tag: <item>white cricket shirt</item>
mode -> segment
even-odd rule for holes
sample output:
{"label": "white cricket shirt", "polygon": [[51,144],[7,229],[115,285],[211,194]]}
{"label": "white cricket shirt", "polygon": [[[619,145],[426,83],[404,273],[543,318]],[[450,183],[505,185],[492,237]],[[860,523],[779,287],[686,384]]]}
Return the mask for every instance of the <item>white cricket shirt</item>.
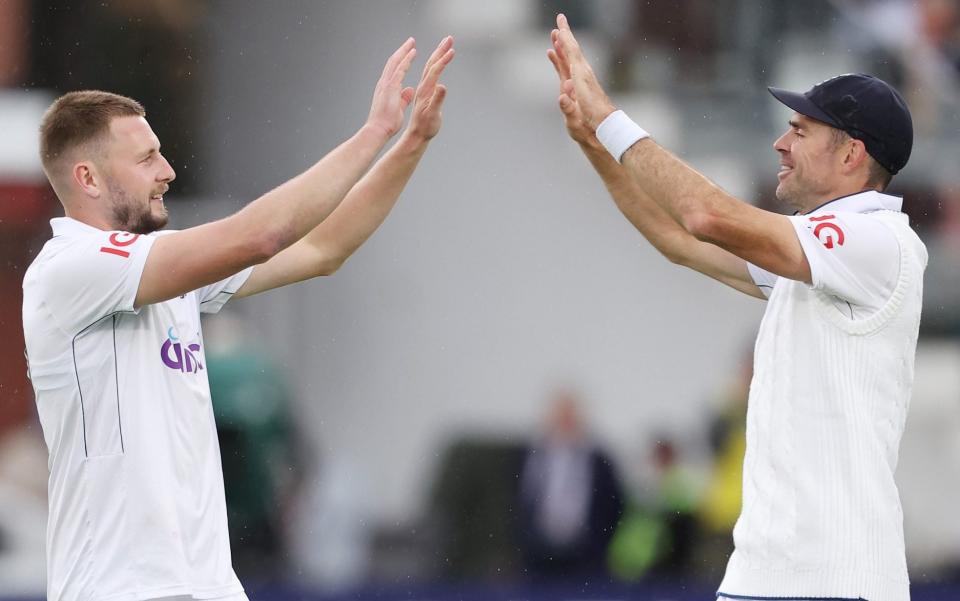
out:
{"label": "white cricket shirt", "polygon": [[734,530],[735,549],[718,593],[721,598],[824,598],[878,601],[908,601],[909,593],[900,504],[894,474],[911,392],[922,295],[922,276],[928,259],[925,247],[910,227],[899,198],[871,191],[837,199],[807,214],[790,217],[811,269],[812,285],[790,280],[750,266],[755,283],[768,295],[768,304],[757,339],[747,415],[747,451],[744,459],[742,512]]}
{"label": "white cricket shirt", "polygon": [[247,279],[251,269],[178,298],[135,310],[133,305],[146,259],[157,234],[145,235],[103,231],[69,218],[52,219],[53,234],[25,273],[23,319],[30,374],[49,455],[49,517],[47,539],[48,576],[47,595],[50,601],[127,601],[187,594],[199,599],[222,597],[243,591],[231,565],[221,463],[206,370],[200,312],[216,312]]}

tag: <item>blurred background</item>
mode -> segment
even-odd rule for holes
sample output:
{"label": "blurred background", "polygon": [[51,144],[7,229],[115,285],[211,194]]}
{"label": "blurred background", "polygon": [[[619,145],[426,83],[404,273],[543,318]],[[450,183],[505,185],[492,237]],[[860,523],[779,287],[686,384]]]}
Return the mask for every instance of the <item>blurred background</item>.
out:
{"label": "blurred background", "polygon": [[385,226],[334,276],[233,303],[205,322],[208,367],[220,435],[235,566],[252,599],[710,599],[722,576],[740,501],[740,468],[753,339],[765,305],[668,263],[649,247],[618,211],[564,129],[555,104],[559,83],[545,55],[555,12],[565,12],[615,101],[665,145],[739,198],[782,212],[773,197],[779,160],[771,147],[790,114],[766,93],[767,84],[801,90],[838,73],[866,71],[901,88],[912,109],[917,133],[912,160],[892,185],[930,251],[914,394],[898,471],[914,600],[960,598],[960,172],[960,2],[956,0],[582,0],[365,0],[337,1],[115,0],[105,3],[0,0],[0,369],[0,599],[43,598],[47,455],[26,376],[20,316],[22,273],[49,235],[48,219],[63,213],[38,166],[37,127],[43,111],[60,92],[98,87],[139,98],[178,176],[166,198],[175,229],[225,216],[307,167],[361,126],[383,61],[410,34],[422,49],[409,78],[411,85],[433,46],[447,33],[456,36],[457,57],[443,77],[450,89],[443,128]]}

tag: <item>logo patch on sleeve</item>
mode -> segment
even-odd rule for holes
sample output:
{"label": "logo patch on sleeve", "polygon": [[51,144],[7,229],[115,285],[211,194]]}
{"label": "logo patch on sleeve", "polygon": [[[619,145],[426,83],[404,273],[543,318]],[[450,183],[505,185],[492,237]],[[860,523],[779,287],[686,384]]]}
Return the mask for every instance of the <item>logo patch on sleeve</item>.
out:
{"label": "logo patch on sleeve", "polygon": [[129,258],[130,254],[127,250],[122,250],[122,247],[128,246],[134,243],[140,236],[139,234],[132,234],[125,232],[115,232],[109,236],[108,241],[113,246],[104,246],[100,248],[100,252],[112,254],[126,258]]}
{"label": "logo patch on sleeve", "polygon": [[813,228],[813,233],[827,249],[832,249],[836,246],[843,246],[845,239],[845,234],[841,227],[835,223],[828,221],[836,218],[833,214],[816,217],[810,217],[809,220],[818,224]]}

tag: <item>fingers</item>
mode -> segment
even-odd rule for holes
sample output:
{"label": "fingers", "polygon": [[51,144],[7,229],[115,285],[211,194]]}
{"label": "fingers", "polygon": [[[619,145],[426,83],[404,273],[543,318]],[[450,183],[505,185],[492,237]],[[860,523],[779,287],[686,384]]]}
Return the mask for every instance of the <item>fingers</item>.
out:
{"label": "fingers", "polygon": [[554,49],[548,49],[547,52],[547,56],[550,61],[555,69],[556,72],[561,80],[562,81],[565,79],[563,75],[560,63],[560,59]]}
{"label": "fingers", "polygon": [[565,16],[562,13],[557,15],[557,25],[556,36],[554,40],[554,45],[563,61],[569,65],[571,61],[583,59],[581,50],[577,41],[572,32]]}
{"label": "fingers", "polygon": [[415,97],[415,92],[414,88],[410,87],[405,87],[401,92],[401,105],[402,109],[406,109]]}
{"label": "fingers", "polygon": [[418,88],[418,94],[427,97],[431,97],[434,92],[434,86],[436,86],[439,78],[446,66],[454,57],[455,51],[452,47],[448,46],[445,52],[430,65],[426,70],[422,80]]}
{"label": "fingers", "polygon": [[436,88],[430,104],[433,109],[439,111],[442,107],[443,102],[446,97],[447,93],[447,89],[445,85],[439,83]]}
{"label": "fingers", "polygon": [[443,39],[428,59],[425,65],[422,73],[421,80],[426,77],[431,66],[444,56],[446,52],[452,48],[453,44],[453,36],[448,36]]}
{"label": "fingers", "polygon": [[551,41],[553,45],[553,50],[556,56],[557,60],[556,66],[561,79],[570,79],[570,67],[568,59],[564,52],[559,40],[560,32],[555,28],[551,33]]}
{"label": "fingers", "polygon": [[570,118],[574,117],[577,111],[576,103],[566,94],[561,94],[558,99],[559,108],[566,117]]}
{"label": "fingers", "polygon": [[393,73],[391,80],[398,84],[403,81],[417,53],[416,48],[410,48],[400,61]]}
{"label": "fingers", "polygon": [[406,55],[415,45],[415,41],[413,37],[409,37],[388,59],[384,67],[382,74],[382,78],[387,78],[393,73],[396,67]]}

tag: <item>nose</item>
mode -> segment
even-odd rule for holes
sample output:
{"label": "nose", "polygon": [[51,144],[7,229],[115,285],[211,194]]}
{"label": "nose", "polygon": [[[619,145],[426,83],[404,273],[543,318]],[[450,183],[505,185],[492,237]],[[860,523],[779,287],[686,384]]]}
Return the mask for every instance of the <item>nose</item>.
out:
{"label": "nose", "polygon": [[788,152],[789,148],[788,139],[792,132],[788,131],[783,134],[773,143],[773,149],[779,153],[784,154]]}
{"label": "nose", "polygon": [[176,174],[173,168],[167,159],[162,155],[160,157],[163,162],[162,168],[159,174],[158,179],[165,183],[172,181],[176,178]]}

